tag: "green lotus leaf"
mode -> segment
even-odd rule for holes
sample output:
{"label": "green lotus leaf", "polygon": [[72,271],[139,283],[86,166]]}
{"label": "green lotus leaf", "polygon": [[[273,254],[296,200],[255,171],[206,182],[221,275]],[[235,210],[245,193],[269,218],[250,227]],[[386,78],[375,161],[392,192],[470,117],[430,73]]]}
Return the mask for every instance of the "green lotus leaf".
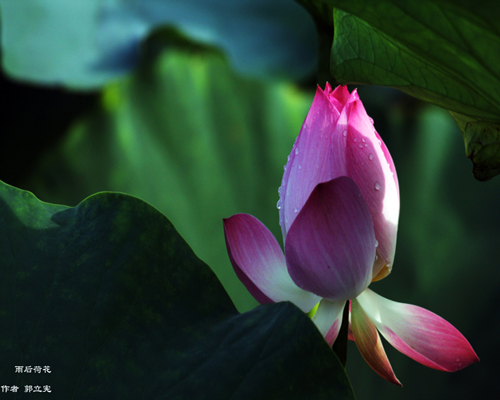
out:
{"label": "green lotus leaf", "polygon": [[[41,202],[31,193],[0,183],[0,265],[2,276],[0,292],[0,316],[2,328],[0,335],[0,373],[2,384],[19,387],[24,396],[24,386],[48,386],[54,398],[77,399],[256,399],[307,399],[354,398],[344,369],[311,321],[291,303],[279,303],[262,306],[240,315],[211,270],[196,257],[165,216],[145,202],[129,195],[107,192],[91,196],[73,208]],[[16,366],[49,367],[51,372],[16,372]]]}
{"label": "green lotus leaf", "polygon": [[321,22],[320,27],[326,26],[332,15],[323,12],[320,17],[314,12],[321,4],[333,8],[333,21],[334,30],[330,56],[330,72],[339,83],[369,84],[392,87],[461,115],[468,121],[468,130],[464,131],[464,125],[459,122],[466,145],[466,152],[474,164],[474,175],[481,180],[489,179],[499,172],[500,156],[499,146],[491,146],[491,132],[485,133],[484,124],[496,126],[500,124],[500,32],[497,21],[497,3],[493,1],[476,2],[471,0],[449,1],[426,0],[399,3],[388,0],[377,0],[368,2],[360,0],[323,0],[315,1],[299,0]]}

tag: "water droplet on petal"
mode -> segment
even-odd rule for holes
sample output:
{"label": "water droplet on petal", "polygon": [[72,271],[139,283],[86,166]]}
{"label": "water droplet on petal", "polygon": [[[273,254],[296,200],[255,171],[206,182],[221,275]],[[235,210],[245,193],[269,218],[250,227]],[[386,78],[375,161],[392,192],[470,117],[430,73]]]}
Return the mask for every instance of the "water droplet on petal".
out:
{"label": "water droplet on petal", "polygon": [[290,155],[288,155],[287,158],[287,162],[291,161],[290,160]]}
{"label": "water droplet on petal", "polygon": [[363,146],[364,148],[363,143],[359,143],[358,147],[359,145],[359,148],[363,148]]}
{"label": "water droplet on petal", "polygon": [[282,195],[281,194],[281,185],[278,189],[278,194]]}
{"label": "water droplet on petal", "polygon": [[369,154],[369,159],[370,161],[373,160],[374,157],[373,154]]}
{"label": "water droplet on petal", "polygon": [[359,140],[355,137],[354,139],[353,137],[353,141],[356,142]]}
{"label": "water droplet on petal", "polygon": [[278,210],[281,209],[281,203],[282,205],[281,200],[282,199],[278,200],[277,204],[276,205],[276,206]]}
{"label": "water droplet on petal", "polygon": [[374,187],[376,191],[380,190],[380,184],[379,182],[375,182],[375,183]]}
{"label": "water droplet on petal", "polygon": [[380,147],[381,145],[381,140],[378,140],[378,143]]}
{"label": "water droplet on petal", "polygon": [[296,212],[297,214],[298,210],[295,206],[294,211],[295,214]]}
{"label": "water droplet on petal", "polygon": [[363,137],[362,140],[363,144],[365,141],[365,139]]}
{"label": "water droplet on petal", "polygon": [[379,243],[376,239],[375,242],[375,247],[378,247]]}
{"label": "water droplet on petal", "polygon": [[366,147],[368,147],[368,144],[366,143],[363,145]]}
{"label": "water droplet on petal", "polygon": [[370,117],[368,117],[369,120],[372,125],[374,124],[374,122],[372,118]]}
{"label": "water droplet on petal", "polygon": [[295,155],[298,155],[299,153],[299,151],[297,147],[295,150]]}
{"label": "water droplet on petal", "polygon": [[346,131],[348,130],[344,130],[343,132],[343,136],[346,137],[348,132]]}
{"label": "water droplet on petal", "polygon": [[287,168],[285,164],[283,168],[284,170],[285,172]]}
{"label": "water droplet on petal", "polygon": [[375,261],[379,260],[378,259],[378,256],[376,254],[375,256]]}

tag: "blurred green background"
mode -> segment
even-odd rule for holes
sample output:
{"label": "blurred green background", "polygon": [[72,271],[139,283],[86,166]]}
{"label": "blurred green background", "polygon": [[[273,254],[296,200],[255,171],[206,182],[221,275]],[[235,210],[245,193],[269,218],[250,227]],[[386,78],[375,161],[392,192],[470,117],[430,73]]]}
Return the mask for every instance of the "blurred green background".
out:
{"label": "blurred green background", "polygon": [[[278,73],[253,75],[236,67],[221,43],[201,43],[174,30],[156,31],[142,45],[139,60],[131,70],[90,91],[71,91],[60,84],[48,86],[15,80],[3,74],[0,86],[2,99],[0,179],[14,186],[31,191],[46,202],[74,205],[97,191],[117,191],[132,194],[152,204],[170,219],[198,256],[213,269],[241,313],[258,305],[236,277],[228,260],[223,237],[222,218],[241,212],[254,214],[280,238],[276,205],[284,164],[313,99],[316,81],[314,71],[306,68],[293,77]],[[389,277],[370,286],[378,293],[392,300],[416,304],[437,313],[458,328],[472,344],[481,362],[453,374],[429,370],[386,345],[386,351],[403,388],[395,387],[375,374],[362,359],[352,342],[348,350],[347,371],[358,399],[452,399],[497,398],[500,394],[496,379],[500,372],[497,360],[500,350],[495,338],[500,337],[498,247],[500,243],[500,188],[498,178],[482,183],[473,179],[471,162],[465,158],[462,139],[458,127],[448,112],[410,97],[396,90],[372,86],[358,87],[361,99],[392,154],[397,169],[401,195],[401,212],[395,266]]]}

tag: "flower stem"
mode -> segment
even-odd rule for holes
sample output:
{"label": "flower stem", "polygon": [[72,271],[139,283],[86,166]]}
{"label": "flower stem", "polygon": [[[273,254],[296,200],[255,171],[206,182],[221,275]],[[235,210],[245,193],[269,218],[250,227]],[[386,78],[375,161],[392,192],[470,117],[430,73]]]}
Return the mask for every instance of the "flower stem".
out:
{"label": "flower stem", "polygon": [[350,302],[348,300],[345,306],[343,312],[342,324],[338,335],[336,340],[333,344],[332,349],[339,359],[345,369],[347,357],[348,328],[349,320],[349,306]]}

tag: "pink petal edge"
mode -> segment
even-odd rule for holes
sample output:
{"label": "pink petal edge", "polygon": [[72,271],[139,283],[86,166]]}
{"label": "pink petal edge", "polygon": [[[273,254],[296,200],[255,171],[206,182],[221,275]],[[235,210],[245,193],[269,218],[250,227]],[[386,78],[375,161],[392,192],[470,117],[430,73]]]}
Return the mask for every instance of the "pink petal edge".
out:
{"label": "pink petal edge", "polygon": [[312,320],[325,338],[329,345],[332,346],[338,335],[342,322],[343,310],[346,302],[344,301],[333,302],[326,299],[322,299],[316,312],[312,319]]}
{"label": "pink petal edge", "polygon": [[317,296],[301,289],[294,283],[288,273],[283,253],[277,241],[270,231],[256,218],[248,214],[237,214],[224,220],[224,227],[226,244],[230,260],[237,275],[252,295],[261,303],[284,301],[290,301],[306,312],[315,306],[321,299]]}
{"label": "pink petal edge", "polygon": [[391,301],[368,289],[358,297],[359,303],[388,342],[401,352],[418,362],[428,367],[449,372],[460,370],[480,360],[479,359],[466,338],[454,327],[448,322],[439,316],[423,308],[408,304]]}
{"label": "pink petal edge", "polygon": [[361,101],[357,100],[351,105],[348,123],[348,132],[346,146],[347,175],[353,179],[360,189],[373,219],[375,234],[378,244],[377,253],[386,262],[373,270],[373,277],[377,275],[386,263],[391,268],[394,258],[400,205],[398,184],[397,177],[393,161],[385,145],[375,130],[372,121],[367,114]]}
{"label": "pink petal edge", "polygon": [[395,375],[383,347],[380,337],[374,324],[363,310],[356,298],[351,301],[351,327],[353,336],[356,344],[361,354],[365,360],[375,372],[388,381],[397,385],[402,386],[402,385]]}

